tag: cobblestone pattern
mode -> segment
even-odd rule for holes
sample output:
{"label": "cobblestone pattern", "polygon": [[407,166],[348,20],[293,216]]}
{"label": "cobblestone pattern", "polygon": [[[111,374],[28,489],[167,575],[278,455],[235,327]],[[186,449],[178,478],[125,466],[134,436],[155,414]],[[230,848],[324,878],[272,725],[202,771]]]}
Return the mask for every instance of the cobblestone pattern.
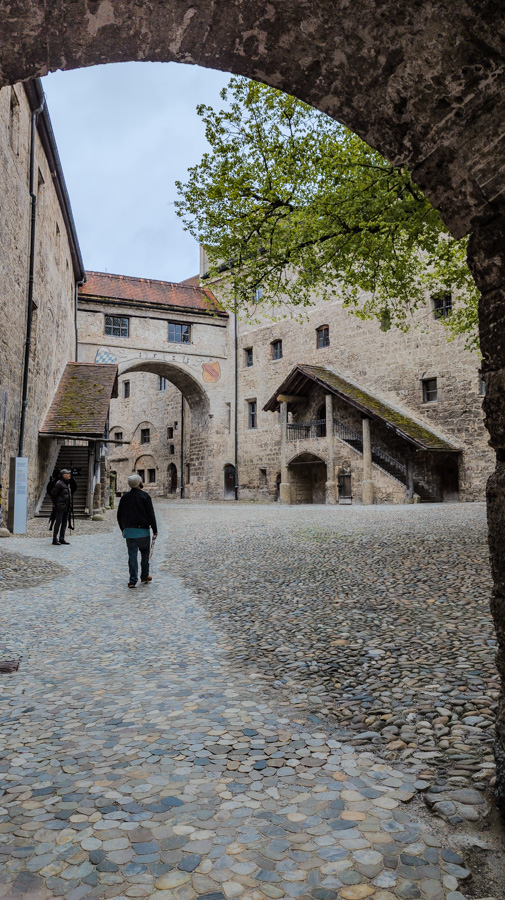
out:
{"label": "cobblestone pattern", "polygon": [[55,563],[42,559],[9,552],[0,547],[0,591],[15,590],[21,586],[25,589],[63,576],[66,571],[64,567]]}
{"label": "cobblestone pattern", "polygon": [[187,535],[173,541],[168,566],[198,592],[212,616],[233,640],[228,649],[240,663],[255,663],[277,688],[289,692],[293,709],[311,709],[336,716],[340,726],[354,730],[353,744],[381,746],[387,754],[444,770],[449,785],[462,786],[469,776],[480,789],[493,775],[492,739],[498,687],[494,658],[495,641],[489,609],[490,579],[488,569],[484,509],[483,505],[366,510],[352,509],[284,511],[282,517],[268,509],[234,510],[216,524],[216,510],[201,508],[199,537],[192,547],[192,566],[187,566]]}
{"label": "cobblestone pattern", "polygon": [[[4,677],[3,746],[0,757],[0,897],[10,900],[69,900],[146,897],[156,900],[259,900],[296,897],[318,900],[417,900],[465,900],[464,886],[471,874],[448,838],[440,839],[416,807],[415,792],[424,786],[409,760],[395,767],[331,731],[319,714],[302,715],[284,692],[274,692],[263,676],[230,659],[229,644],[182,583],[155,562],[153,584],[131,591],[126,588],[125,549],[118,531],[105,540],[102,535],[76,537],[65,551],[70,573],[59,578],[56,589],[23,589],[7,594],[0,625],[26,659],[19,674]],[[206,519],[202,508],[163,505],[158,508],[162,526],[155,561],[182,536],[197,547]],[[11,540],[16,551],[41,553],[50,563],[61,559],[62,549],[35,539]],[[256,511],[243,507],[230,519],[236,532],[249,529]],[[227,538],[222,523],[231,510],[214,508],[214,522]]]}

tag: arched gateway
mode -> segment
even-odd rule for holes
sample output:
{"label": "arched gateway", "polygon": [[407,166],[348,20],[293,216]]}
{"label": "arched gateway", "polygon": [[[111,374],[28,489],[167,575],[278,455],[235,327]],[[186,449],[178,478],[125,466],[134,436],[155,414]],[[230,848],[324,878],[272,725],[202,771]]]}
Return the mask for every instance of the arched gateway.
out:
{"label": "arched gateway", "polygon": [[[78,330],[79,336],[79,359],[85,362],[115,363],[118,368],[118,397],[111,402],[111,435],[110,459],[118,473],[118,490],[125,490],[127,474],[137,467],[154,494],[167,494],[173,485],[166,480],[170,464],[176,467],[183,496],[195,498],[220,498],[222,494],[222,473],[217,463],[216,444],[228,413],[221,387],[233,361],[229,361],[226,337],[228,314],[218,307],[210,291],[195,286],[90,272],[79,294]],[[152,459],[149,464],[136,465],[143,457]],[[208,452],[212,441],[213,453]]]}

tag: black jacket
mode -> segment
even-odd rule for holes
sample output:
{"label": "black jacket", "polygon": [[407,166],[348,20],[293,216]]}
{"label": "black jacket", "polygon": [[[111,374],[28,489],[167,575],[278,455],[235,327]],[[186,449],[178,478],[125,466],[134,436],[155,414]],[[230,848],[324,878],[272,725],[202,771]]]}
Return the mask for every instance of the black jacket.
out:
{"label": "black jacket", "polygon": [[50,493],[51,499],[56,510],[70,511],[72,509],[73,491],[69,480],[67,483],[64,479],[59,479]]}
{"label": "black jacket", "polygon": [[132,488],[129,492],[121,496],[117,512],[117,519],[121,532],[126,528],[152,528],[153,533],[157,533],[157,525],[152,500],[148,493],[138,488]]}

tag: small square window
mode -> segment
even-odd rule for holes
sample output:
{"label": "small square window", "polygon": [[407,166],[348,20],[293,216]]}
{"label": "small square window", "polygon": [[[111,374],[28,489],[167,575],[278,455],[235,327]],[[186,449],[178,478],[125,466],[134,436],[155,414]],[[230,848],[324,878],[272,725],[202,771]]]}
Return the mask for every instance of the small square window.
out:
{"label": "small square window", "polygon": [[258,302],[262,299],[263,295],[263,289],[262,285],[258,285],[255,290],[254,293],[254,302]]}
{"label": "small square window", "polygon": [[316,333],[316,343],[317,349],[328,347],[330,345],[329,330],[329,325],[324,325],[317,328]]}
{"label": "small square window", "polygon": [[158,386],[160,391],[165,391],[167,388],[167,379],[163,376],[159,376],[159,384]]}
{"label": "small square window", "polygon": [[143,428],[145,429],[141,429],[141,444],[151,443],[150,442],[150,428]]}
{"label": "small square window", "polygon": [[173,424],[174,431],[178,429],[178,422],[176,421],[174,421],[174,426]]}
{"label": "small square window", "polygon": [[130,382],[126,380],[123,384],[123,394],[125,399],[128,399],[130,396]]}
{"label": "small square window", "polygon": [[248,425],[249,429],[253,429],[257,428],[257,400],[248,401]]}
{"label": "small square window", "polygon": [[129,337],[129,319],[125,317],[106,316],[105,317],[105,334],[110,336],[123,337]]}
{"label": "small square window", "polygon": [[452,311],[452,295],[448,293],[436,295],[432,298],[434,311],[434,317],[437,319],[446,317],[450,315]]}
{"label": "small square window", "polygon": [[437,378],[431,378],[429,379],[425,379],[422,381],[423,389],[423,402],[428,403],[437,401]]}
{"label": "small square window", "polygon": [[174,434],[174,430],[173,426],[169,426],[167,429],[167,438],[169,439],[173,439]]}
{"label": "small square window", "polygon": [[121,441],[123,440],[123,432],[119,431],[117,431],[114,435],[114,440]]}
{"label": "small square window", "polygon": [[148,472],[148,482],[152,484],[156,482],[156,470],[154,469],[149,469]]}
{"label": "small square window", "polygon": [[190,325],[178,323],[168,322],[168,341],[174,343],[190,343]]}
{"label": "small square window", "polygon": [[252,367],[253,365],[253,349],[252,347],[250,348],[245,348],[244,352],[245,360],[245,366],[248,367]]}
{"label": "small square window", "polygon": [[145,470],[143,469],[139,469],[138,471],[137,469],[137,474],[141,477],[141,481],[144,482],[145,480]]}
{"label": "small square window", "polygon": [[277,360],[281,359],[283,355],[282,346],[282,340],[279,339],[272,342],[271,347],[272,359]]}
{"label": "small square window", "polygon": [[174,455],[175,453],[175,448],[174,444],[170,444],[169,447],[169,453],[170,455]]}

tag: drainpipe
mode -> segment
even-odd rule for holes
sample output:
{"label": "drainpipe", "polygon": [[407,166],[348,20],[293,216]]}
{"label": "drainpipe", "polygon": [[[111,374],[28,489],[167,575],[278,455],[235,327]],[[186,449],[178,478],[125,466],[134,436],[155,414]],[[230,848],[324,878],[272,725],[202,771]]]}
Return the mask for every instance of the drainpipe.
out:
{"label": "drainpipe", "polygon": [[28,281],[27,312],[23,376],[21,412],[19,434],[18,457],[23,457],[24,439],[28,398],[28,384],[32,331],[33,309],[34,266],[35,254],[35,240],[36,218],[37,196],[34,189],[35,149],[37,118],[44,108],[45,98],[43,97],[41,106],[32,112],[31,121],[31,133],[29,183],[30,202],[31,208],[30,227],[29,274]]}
{"label": "drainpipe", "polygon": [[234,319],[234,366],[235,370],[234,377],[234,462],[234,499],[238,500],[239,489],[238,474],[238,322],[237,309],[235,306]]}
{"label": "drainpipe", "polygon": [[184,429],[184,396],[181,392],[181,439],[180,462],[180,498],[183,499],[184,497]]}
{"label": "drainpipe", "polygon": [[75,361],[78,362],[78,291],[80,286],[84,285],[85,279],[75,282],[74,317],[75,341]]}

